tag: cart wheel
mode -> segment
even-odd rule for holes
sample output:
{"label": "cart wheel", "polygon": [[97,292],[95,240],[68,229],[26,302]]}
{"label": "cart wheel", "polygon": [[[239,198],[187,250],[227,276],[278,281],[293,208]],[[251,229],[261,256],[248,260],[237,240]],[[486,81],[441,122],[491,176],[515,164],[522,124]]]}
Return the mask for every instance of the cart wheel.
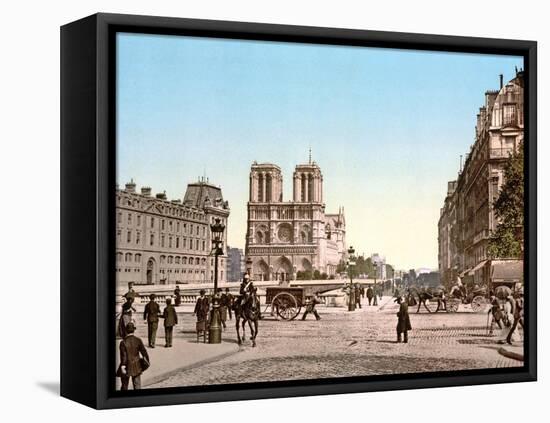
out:
{"label": "cart wheel", "polygon": [[287,320],[292,320],[296,318],[300,310],[296,298],[292,294],[285,292],[281,292],[274,297],[272,303],[272,309],[276,310],[278,314],[282,319]]}
{"label": "cart wheel", "polygon": [[477,313],[477,312],[481,312],[484,311],[486,305],[486,301],[484,297],[478,295],[473,298],[471,305],[472,310]]}
{"label": "cart wheel", "polygon": [[452,313],[454,313],[458,311],[460,303],[460,300],[456,299],[450,299],[448,300],[447,301],[447,312]]}

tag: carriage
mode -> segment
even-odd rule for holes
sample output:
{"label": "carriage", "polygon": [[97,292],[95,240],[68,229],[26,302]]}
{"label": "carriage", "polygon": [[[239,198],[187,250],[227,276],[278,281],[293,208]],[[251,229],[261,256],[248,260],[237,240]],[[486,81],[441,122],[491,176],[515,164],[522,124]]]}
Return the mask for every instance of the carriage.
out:
{"label": "carriage", "polygon": [[298,287],[268,287],[266,290],[266,307],[264,313],[269,309],[272,316],[276,316],[289,321],[295,319],[299,314],[303,305],[305,305],[305,301],[304,288]]}
{"label": "carriage", "polygon": [[485,287],[474,289],[470,292],[466,289],[462,290],[457,287],[457,289],[451,291],[446,302],[446,311],[452,313],[457,312],[460,304],[469,304],[473,312],[483,312],[488,304],[487,295],[487,291]]}

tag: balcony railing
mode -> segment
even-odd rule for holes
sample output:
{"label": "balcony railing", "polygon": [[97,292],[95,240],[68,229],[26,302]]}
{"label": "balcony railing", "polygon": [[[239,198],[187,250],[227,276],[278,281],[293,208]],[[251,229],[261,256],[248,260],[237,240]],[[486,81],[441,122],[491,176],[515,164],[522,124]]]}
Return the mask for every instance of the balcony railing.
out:
{"label": "balcony railing", "polygon": [[514,150],[512,147],[505,147],[501,148],[494,148],[490,149],[490,158],[506,158],[510,156]]}

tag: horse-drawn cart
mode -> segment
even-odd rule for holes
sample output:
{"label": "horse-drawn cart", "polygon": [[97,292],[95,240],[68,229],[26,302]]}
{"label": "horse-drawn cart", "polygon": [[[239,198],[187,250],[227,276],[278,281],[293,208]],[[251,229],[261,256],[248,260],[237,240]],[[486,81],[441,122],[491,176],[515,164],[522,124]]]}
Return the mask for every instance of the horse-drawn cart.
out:
{"label": "horse-drawn cart", "polygon": [[487,298],[487,292],[485,288],[479,288],[475,289],[470,292],[466,289],[461,290],[458,286],[457,288],[452,289],[448,297],[446,307],[448,312],[457,312],[460,304],[470,304],[472,311],[477,313],[477,312],[484,312],[488,303]]}
{"label": "horse-drawn cart", "polygon": [[266,307],[264,313],[269,309],[272,316],[280,317],[284,320],[293,320],[299,315],[301,308],[305,303],[304,288],[294,287],[268,287],[266,290]]}

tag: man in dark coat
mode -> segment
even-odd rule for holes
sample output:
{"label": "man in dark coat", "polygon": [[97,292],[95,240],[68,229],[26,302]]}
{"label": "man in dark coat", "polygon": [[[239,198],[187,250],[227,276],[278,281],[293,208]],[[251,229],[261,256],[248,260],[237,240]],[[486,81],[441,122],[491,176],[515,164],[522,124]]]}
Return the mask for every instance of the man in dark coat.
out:
{"label": "man in dark coat", "polygon": [[402,297],[398,297],[395,301],[399,304],[399,311],[397,312],[397,316],[398,320],[396,329],[397,333],[397,343],[401,342],[401,334],[403,334],[403,342],[408,344],[408,331],[412,329],[409,316],[407,302],[403,301]]}
{"label": "man in dark coat", "polygon": [[313,313],[317,321],[321,319],[315,307],[316,307],[317,304],[322,302],[321,298],[318,295],[318,293],[315,293],[312,299],[308,302],[306,306],[306,310],[302,316],[302,320],[305,320],[307,315],[310,313]]}
{"label": "man in dark coat", "polygon": [[173,328],[178,322],[177,314],[175,308],[171,303],[171,299],[167,297],[166,302],[166,306],[163,312],[162,317],[164,318],[165,338],[165,347],[167,348],[172,347]]}
{"label": "man in dark coat", "polygon": [[504,316],[501,308],[497,298],[494,295],[491,299],[491,308],[489,309],[487,314],[492,314],[492,316],[489,331],[489,335],[493,335],[494,328],[495,322],[499,329],[502,329],[502,325],[501,322]]}
{"label": "man in dark coat", "polygon": [[367,289],[366,294],[368,300],[369,306],[371,306],[372,300],[374,296],[374,292],[372,287],[369,286]]}
{"label": "man in dark coat", "polygon": [[519,324],[523,329],[524,325],[524,302],[523,298],[519,292],[516,296],[515,300],[513,313],[514,321],[510,330],[507,336],[506,341],[508,344],[512,344],[512,337],[514,332]]}
{"label": "man in dark coat", "polygon": [[181,293],[180,289],[178,285],[176,285],[176,287],[174,291],[175,301],[175,306],[177,307],[181,305]]}
{"label": "man in dark coat", "polygon": [[144,311],[143,319],[147,322],[148,328],[148,344],[150,348],[155,348],[156,334],[158,326],[159,317],[160,311],[160,307],[155,301],[156,295],[154,294],[149,295],[150,301],[146,305]]}
{"label": "man in dark coat", "polygon": [[221,303],[222,307],[226,307],[229,319],[231,321],[232,317],[233,295],[229,292],[229,288],[225,288],[225,292],[221,295]]}
{"label": "man in dark coat", "polygon": [[126,337],[121,341],[119,346],[120,358],[120,364],[117,370],[117,376],[121,378],[121,390],[128,390],[130,378],[132,379],[134,390],[141,389],[141,373],[149,367],[150,360],[142,341],[139,337],[134,336],[135,328],[134,323],[129,323],[126,327]]}
{"label": "man in dark coat", "polygon": [[200,295],[197,299],[193,314],[197,317],[197,322],[206,322],[208,318],[209,305],[209,301],[205,294],[206,293],[204,289],[200,290]]}
{"label": "man in dark coat", "polygon": [[355,290],[355,301],[357,307],[362,308],[361,303],[361,289],[359,285],[357,284],[356,283],[354,288]]}

